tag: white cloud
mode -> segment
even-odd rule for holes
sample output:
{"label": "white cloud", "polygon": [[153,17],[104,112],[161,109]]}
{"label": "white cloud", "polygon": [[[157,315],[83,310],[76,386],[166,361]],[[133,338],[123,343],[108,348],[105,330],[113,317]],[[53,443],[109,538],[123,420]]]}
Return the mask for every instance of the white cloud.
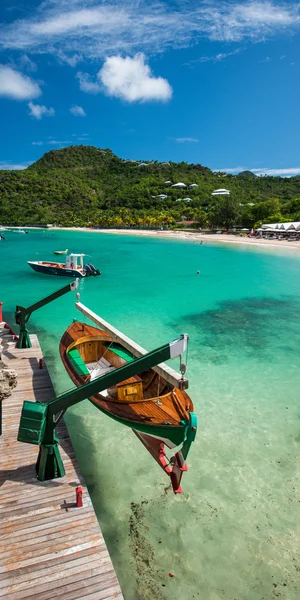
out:
{"label": "white cloud", "polygon": [[170,99],[172,95],[172,89],[167,80],[161,77],[154,77],[149,66],[145,64],[145,56],[140,53],[132,57],[111,56],[106,59],[102,68],[98,73],[98,77],[101,81],[107,94],[116,97],[124,99],[130,102],[142,101],[141,102],[156,100],[161,101],[165,101]]}
{"label": "white cloud", "polygon": [[237,166],[239,167],[216,169],[213,170],[216,172],[227,172],[233,174],[237,174],[243,171],[248,170],[252,172],[257,175],[277,176],[286,177],[290,177],[300,175],[300,167],[290,168],[250,168],[242,166]]}
{"label": "white cloud", "polygon": [[184,137],[180,138],[174,138],[174,140],[178,143],[197,143],[199,140],[197,138],[189,137]]}
{"label": "white cloud", "polygon": [[149,52],[160,52],[171,47],[184,47],[197,44],[200,38],[226,42],[246,40],[260,41],[281,33],[291,33],[300,28],[300,4],[294,0],[267,0],[263,1],[249,0],[211,0],[207,2],[185,2],[181,0],[169,4],[158,0],[107,0],[99,5],[99,0],[44,0],[30,17],[20,19],[0,27],[0,45],[6,49],[17,48],[29,51],[53,53],[70,63],[76,64],[78,57],[89,58],[103,58],[108,55],[121,53],[131,55],[138,51]]}
{"label": "white cloud", "polygon": [[231,56],[233,56],[241,52],[242,48],[238,48],[234,50],[235,51],[224,53],[219,53],[215,55],[209,56],[202,56],[197,59],[184,63],[187,66],[192,66],[196,63],[200,63],[211,62],[215,63],[220,62]]}
{"label": "white cloud", "polygon": [[250,170],[252,171],[254,169],[248,169],[247,167],[243,166],[239,166],[237,167],[229,168],[225,168],[213,169],[214,172],[222,172],[235,174],[246,170]]}
{"label": "white cloud", "polygon": [[72,144],[72,141],[70,140],[65,140],[61,141],[55,140],[51,140],[47,142],[48,144],[53,145],[63,145]]}
{"label": "white cloud", "polygon": [[58,59],[63,63],[65,62],[71,66],[72,67],[76,67],[78,63],[82,60],[82,55],[80,54],[68,54],[59,49],[58,48],[57,55]]}
{"label": "white cloud", "polygon": [[29,165],[31,165],[33,161],[26,161],[22,163],[13,163],[9,161],[4,162],[4,161],[0,162],[0,170],[22,170],[26,169]]}
{"label": "white cloud", "polygon": [[37,83],[27,76],[11,68],[4,65],[0,65],[0,96],[2,96],[18,100],[25,100],[37,97],[42,93],[40,88]]}
{"label": "white cloud", "polygon": [[20,64],[26,69],[31,72],[33,72],[37,70],[37,64],[33,61],[25,54],[21,56],[20,60]]}
{"label": "white cloud", "polygon": [[76,76],[79,80],[79,84],[81,91],[88,93],[95,94],[99,93],[101,91],[101,87],[99,83],[97,82],[92,81],[91,77],[88,75],[90,74],[78,72]]}
{"label": "white cloud", "polygon": [[[43,141],[34,141],[33,140],[32,145],[39,146],[46,144],[51,145],[65,145],[74,143],[70,140],[56,140],[49,138],[47,140]],[[84,138],[82,139],[87,139],[88,138]],[[82,138],[79,138],[77,139],[81,139]]]}
{"label": "white cloud", "polygon": [[85,111],[84,110],[81,106],[75,105],[74,105],[69,109],[72,115],[75,116],[85,117],[86,115]]}
{"label": "white cloud", "polygon": [[54,116],[55,112],[53,108],[48,108],[42,105],[34,104],[30,101],[28,105],[29,106],[30,112],[29,111],[30,116],[31,116],[39,120],[44,116],[49,117]]}
{"label": "white cloud", "polygon": [[293,176],[300,175],[300,167],[296,168],[276,168],[274,169],[270,168],[252,169],[252,170],[255,174],[260,175],[278,176],[289,177]]}
{"label": "white cloud", "polygon": [[268,56],[266,57],[260,61],[259,62],[260,64],[264,63],[268,63],[271,62],[271,58]]}

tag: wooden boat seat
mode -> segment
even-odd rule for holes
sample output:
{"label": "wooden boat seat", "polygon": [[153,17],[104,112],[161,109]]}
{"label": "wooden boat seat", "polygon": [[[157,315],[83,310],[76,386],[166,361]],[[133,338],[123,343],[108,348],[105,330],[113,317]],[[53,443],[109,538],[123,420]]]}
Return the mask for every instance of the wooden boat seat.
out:
{"label": "wooden boat seat", "polygon": [[99,361],[91,363],[86,363],[86,365],[88,369],[88,371],[91,375],[91,380],[98,378],[115,369],[103,356]]}

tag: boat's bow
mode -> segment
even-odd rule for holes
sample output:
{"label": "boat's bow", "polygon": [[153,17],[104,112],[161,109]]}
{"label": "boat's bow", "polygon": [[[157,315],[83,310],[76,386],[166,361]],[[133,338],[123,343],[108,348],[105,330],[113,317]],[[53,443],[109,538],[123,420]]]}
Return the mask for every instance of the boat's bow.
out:
{"label": "boat's bow", "polygon": [[183,442],[181,446],[174,455],[169,460],[166,454],[165,445],[171,447],[167,440],[133,430],[136,435],[140,440],[166,474],[170,477],[172,486],[175,493],[182,493],[181,480],[184,472],[188,470],[186,460],[192,443],[195,439],[197,431],[197,417],[195,413],[191,412],[188,418],[183,424],[184,433],[183,434]]}

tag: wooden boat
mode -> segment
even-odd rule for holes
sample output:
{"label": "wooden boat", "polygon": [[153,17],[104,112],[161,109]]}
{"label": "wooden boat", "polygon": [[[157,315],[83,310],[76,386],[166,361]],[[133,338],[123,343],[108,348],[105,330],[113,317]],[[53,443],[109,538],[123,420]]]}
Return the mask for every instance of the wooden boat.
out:
{"label": "wooden boat", "polygon": [[[197,423],[192,401],[186,392],[172,385],[153,369],[143,372],[89,398],[98,409],[118,422],[130,427],[158,463],[170,477],[173,488],[176,493],[181,492],[180,482],[183,472],[187,469],[185,461],[191,442],[195,439]],[[114,341],[113,336],[105,331],[75,320],[65,332],[60,342],[60,353],[62,361],[73,382],[78,386],[100,377],[134,360],[133,354],[121,343]],[[181,446],[168,464],[165,454],[164,445],[170,448]]]}
{"label": "wooden boat", "polygon": [[60,251],[54,251],[54,254],[57,255],[66,255],[68,251],[68,249]]}
{"label": "wooden boat", "polygon": [[[86,254],[77,254],[71,253],[66,258],[66,262],[64,263],[45,261],[28,261],[29,266],[35,271],[45,274],[72,277],[84,277],[101,275],[100,271],[94,267],[91,263],[83,264],[83,258]],[[78,257],[79,259],[79,265],[78,262]]]}

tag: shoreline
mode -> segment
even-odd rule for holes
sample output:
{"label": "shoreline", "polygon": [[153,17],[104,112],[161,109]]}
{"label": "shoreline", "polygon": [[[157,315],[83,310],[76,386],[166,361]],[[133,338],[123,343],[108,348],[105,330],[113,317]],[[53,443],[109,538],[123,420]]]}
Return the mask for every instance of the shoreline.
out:
{"label": "shoreline", "polygon": [[184,240],[199,241],[203,242],[208,241],[214,243],[236,244],[263,247],[276,247],[288,249],[295,248],[300,250],[300,241],[288,242],[284,240],[272,240],[245,237],[239,238],[232,234],[225,235],[207,234],[195,231],[179,230],[174,231],[160,230],[106,229],[92,229],[84,227],[73,227],[67,228],[53,227],[52,230],[81,231],[86,232],[97,233],[144,236]]}
{"label": "shoreline", "polygon": [[[50,227],[46,231],[78,231],[90,233],[112,234],[138,236],[156,237],[168,239],[176,239],[185,241],[189,240],[193,242],[199,241],[202,242],[211,242],[215,244],[233,244],[237,245],[263,247],[291,249],[296,249],[300,250],[300,241],[287,242],[286,240],[270,240],[263,238],[259,238],[238,237],[232,234],[225,235],[207,234],[195,231],[179,230],[158,230],[114,229],[93,229],[86,227]],[[29,230],[40,230],[40,227],[25,227]],[[10,226],[11,229],[20,228],[16,226]]]}

